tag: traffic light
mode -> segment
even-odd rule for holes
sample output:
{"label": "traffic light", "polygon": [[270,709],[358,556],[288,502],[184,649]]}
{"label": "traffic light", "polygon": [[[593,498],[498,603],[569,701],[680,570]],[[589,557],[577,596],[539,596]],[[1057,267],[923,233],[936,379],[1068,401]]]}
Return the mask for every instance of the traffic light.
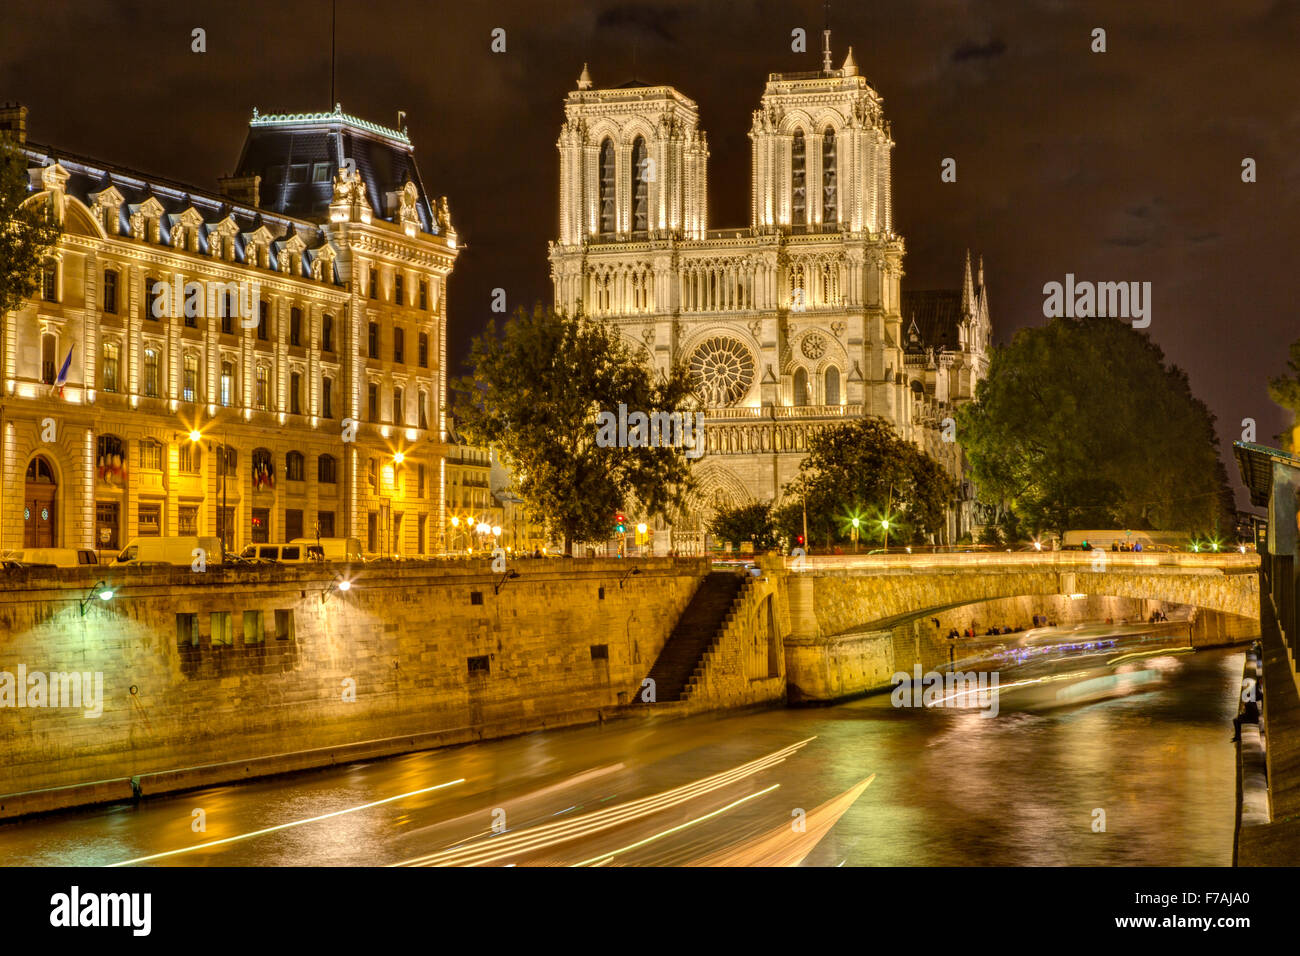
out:
{"label": "traffic light", "polygon": [[615,518],[615,531],[620,534],[624,534],[626,531],[626,520],[624,514],[618,513]]}
{"label": "traffic light", "polygon": [[796,536],[796,542],[799,546],[803,546],[804,542],[804,536],[801,534]]}

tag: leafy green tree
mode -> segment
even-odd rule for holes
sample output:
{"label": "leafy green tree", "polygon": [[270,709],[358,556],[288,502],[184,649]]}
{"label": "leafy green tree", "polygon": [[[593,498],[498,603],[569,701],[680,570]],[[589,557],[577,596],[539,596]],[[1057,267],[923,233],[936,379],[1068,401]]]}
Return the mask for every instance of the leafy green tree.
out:
{"label": "leafy green tree", "polygon": [[746,541],[752,542],[756,552],[765,552],[777,546],[776,530],[770,506],[761,502],[722,509],[717,512],[709,523],[708,530],[718,540],[738,543]]}
{"label": "leafy green tree", "polygon": [[46,252],[60,237],[62,229],[56,220],[48,203],[26,202],[31,197],[26,159],[12,141],[0,134],[0,315],[17,309],[38,291],[41,262]]}
{"label": "leafy green tree", "polygon": [[800,466],[800,475],[786,486],[786,504],[775,513],[780,534],[794,542],[803,529],[803,506],[806,501],[809,544],[845,542],[852,539],[852,517],[859,517],[859,540],[884,540],[882,521],[889,520],[889,540],[896,543],[923,540],[926,535],[938,533],[943,526],[947,508],[956,493],[954,485],[940,465],[909,442],[904,441],[884,418],[871,417],[821,430],[809,440],[809,452]]}
{"label": "leafy green tree", "polygon": [[994,350],[988,376],[979,384],[975,401],[958,411],[958,433],[983,501],[1004,503],[1024,527],[1062,532],[1071,528],[1122,527],[1200,532],[1229,527],[1232,497],[1218,450],[1214,416],[1191,391],[1186,374],[1175,366],[1166,366],[1163,352],[1147,335],[1116,319],[1060,319],[1041,327],[1019,331],[1007,346]]}
{"label": "leafy green tree", "polygon": [[1282,436],[1282,446],[1291,452],[1300,451],[1297,445],[1300,435],[1297,428],[1300,423],[1300,338],[1289,348],[1288,372],[1269,381],[1269,394],[1274,402],[1290,412],[1292,416],[1291,426]]}
{"label": "leafy green tree", "polygon": [[606,539],[612,531],[614,514],[634,500],[650,515],[664,515],[682,506],[689,486],[688,462],[682,447],[603,447],[597,443],[598,420],[603,411],[617,415],[621,403],[631,412],[687,411],[692,391],[684,368],[656,380],[648,366],[633,355],[616,331],[604,323],[538,306],[531,315],[521,308],[499,328],[495,324],[472,342],[470,360],[473,373],[453,385],[455,413],[467,438],[477,444],[496,447],[512,463],[516,489],[544,523],[549,534],[562,540],[569,555],[575,541]]}

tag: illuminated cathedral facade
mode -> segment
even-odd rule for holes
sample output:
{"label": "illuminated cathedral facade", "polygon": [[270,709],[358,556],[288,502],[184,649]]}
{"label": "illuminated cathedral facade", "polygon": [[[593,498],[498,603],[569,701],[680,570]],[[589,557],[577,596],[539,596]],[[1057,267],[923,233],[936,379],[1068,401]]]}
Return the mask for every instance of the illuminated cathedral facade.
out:
{"label": "illuminated cathedral facade", "polygon": [[880,416],[944,465],[960,487],[941,538],[955,540],[972,527],[971,489],[951,424],[957,404],[973,399],[976,384],[987,372],[991,331],[981,261],[974,272],[968,254],[959,290],[903,291],[904,240],[894,231],[890,166],[893,141],[878,94],[859,73],[851,49],[839,69],[832,68],[828,35],[822,70],[770,75],[751,123],[751,221],[746,227],[709,228],[707,185],[708,143],[695,102],[672,87],[634,83],[597,90],[586,68],[567,98],[560,140],[559,237],[548,250],[557,309],[604,318],[615,325],[649,365],[662,371],[680,363],[689,369],[706,410],[706,454],[693,465],[696,487],[687,513],[673,523],[678,544],[699,535],[714,509],[759,501],[780,501],[817,431],[858,417]]}

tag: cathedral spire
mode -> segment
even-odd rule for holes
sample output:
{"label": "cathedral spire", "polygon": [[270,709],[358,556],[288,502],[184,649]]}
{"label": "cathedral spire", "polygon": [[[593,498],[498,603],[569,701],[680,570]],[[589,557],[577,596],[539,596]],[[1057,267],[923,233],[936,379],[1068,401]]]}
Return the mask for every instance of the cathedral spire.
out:
{"label": "cathedral spire", "polygon": [[831,33],[829,20],[830,14],[830,1],[826,0],[825,5],[825,27],[823,33],[823,71],[829,74],[832,72],[832,58],[830,41]]}
{"label": "cathedral spire", "polygon": [[977,284],[978,288],[982,291],[984,284],[984,275],[983,258],[981,253],[978,261]]}
{"label": "cathedral spire", "polygon": [[592,80],[588,70],[588,64],[585,62],[580,76],[577,82],[577,88],[580,90],[587,90],[592,88]]}
{"label": "cathedral spire", "polygon": [[966,254],[962,298],[962,315],[974,315],[974,292],[971,267],[971,256],[968,248]]}

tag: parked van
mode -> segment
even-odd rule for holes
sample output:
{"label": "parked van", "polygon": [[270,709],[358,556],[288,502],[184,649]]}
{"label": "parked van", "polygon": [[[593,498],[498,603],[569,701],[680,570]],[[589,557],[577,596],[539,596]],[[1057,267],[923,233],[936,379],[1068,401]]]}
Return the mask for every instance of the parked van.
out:
{"label": "parked van", "polygon": [[288,544],[301,546],[309,560],[332,562],[363,561],[359,538],[296,538]]}
{"label": "parked van", "polygon": [[7,559],[28,566],[51,566],[65,568],[99,564],[95,551],[87,549],[59,548],[25,548],[9,551],[3,556]]}
{"label": "parked van", "polygon": [[306,563],[317,559],[308,554],[306,546],[298,542],[291,543],[264,543],[248,545],[238,556],[245,560],[256,560],[273,561],[279,563]]}
{"label": "parked van", "polygon": [[114,559],[113,564],[164,564],[182,566],[192,566],[195,560],[194,551],[199,548],[204,552],[203,557],[207,566],[224,564],[224,557],[220,538],[213,536],[148,536],[133,539]]}

